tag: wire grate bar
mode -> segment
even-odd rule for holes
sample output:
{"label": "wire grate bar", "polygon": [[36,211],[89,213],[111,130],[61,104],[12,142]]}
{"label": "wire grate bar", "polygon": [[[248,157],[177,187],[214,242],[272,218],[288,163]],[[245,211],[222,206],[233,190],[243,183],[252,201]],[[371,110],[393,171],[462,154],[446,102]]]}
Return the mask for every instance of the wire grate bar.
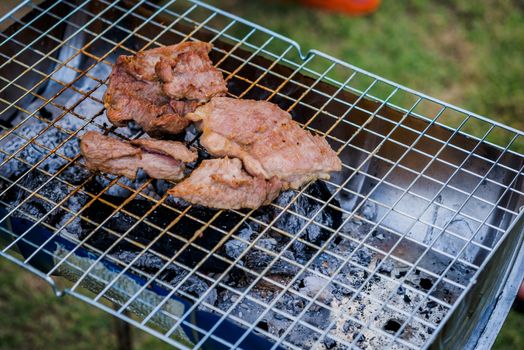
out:
{"label": "wire grate bar", "polygon": [[[479,231],[479,229],[477,229],[470,239],[468,243],[464,245],[464,246],[455,259],[456,262],[459,255],[467,248],[469,244],[473,243],[473,239],[475,238]],[[414,316],[410,314],[410,316],[396,333],[395,336],[397,338]],[[421,301],[416,307],[420,307],[420,306],[426,299],[432,291],[436,285],[436,283],[428,292],[427,297]],[[479,273],[482,269],[482,265],[471,279],[476,280]],[[482,264],[485,265],[489,261],[490,257],[489,255]],[[518,175],[513,178],[511,184],[517,181]],[[494,208],[492,208],[489,214],[484,221],[486,221],[489,216],[493,212]],[[441,275],[437,281],[437,284],[443,279]],[[524,172],[524,166],[520,168],[520,172]],[[452,264],[448,267],[445,272],[447,272],[451,268]],[[508,191],[509,187],[505,189],[505,190],[503,195]],[[515,139],[513,139],[508,146],[513,143]],[[490,251],[490,255],[492,255],[492,251]],[[383,308],[386,305],[384,304]]]}
{"label": "wire grate bar", "polygon": [[[409,217],[409,214],[404,213],[400,211],[399,212],[404,214]],[[438,205],[441,206],[445,208],[446,208],[445,206],[441,204]],[[436,227],[434,228],[441,229],[441,228],[437,226],[433,226]],[[489,249],[488,247],[484,247],[482,248]],[[473,220],[477,220],[478,219],[472,218]],[[460,236],[458,235],[456,236],[460,238]],[[69,159],[68,159],[69,161],[71,160]],[[447,209],[451,209],[449,208],[447,208]],[[339,209],[338,207],[337,209]]]}
{"label": "wire grate bar", "polygon": [[[290,260],[287,262],[291,263],[295,263],[293,261]],[[373,247],[372,247],[370,248],[377,249]],[[117,233],[112,232],[115,234]],[[364,267],[359,266],[362,268]],[[90,219],[85,219],[88,220]],[[91,223],[93,223],[92,221]],[[382,253],[384,253],[383,251]],[[441,302],[440,300],[439,302]]]}

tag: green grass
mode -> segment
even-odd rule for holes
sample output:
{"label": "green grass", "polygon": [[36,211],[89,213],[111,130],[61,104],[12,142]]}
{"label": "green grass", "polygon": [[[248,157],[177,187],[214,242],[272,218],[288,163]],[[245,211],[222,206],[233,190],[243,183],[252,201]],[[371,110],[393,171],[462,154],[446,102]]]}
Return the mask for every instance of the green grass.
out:
{"label": "green grass", "polygon": [[[488,0],[482,1],[460,0],[414,0],[406,1],[384,0],[381,9],[373,16],[356,18],[298,7],[292,1],[227,0],[210,2],[223,8],[288,36],[300,43],[304,49],[316,48],[394,81],[520,129],[524,129],[524,8],[520,0]],[[116,349],[111,316],[71,298],[56,299],[48,286],[37,278],[5,261],[0,260],[0,349]],[[495,344],[495,349],[513,349],[524,348],[524,315],[511,312]],[[168,347],[154,338],[138,330],[134,330],[136,349],[160,349]],[[469,130],[478,132],[485,129],[481,124],[470,125]],[[507,135],[496,134],[493,141],[504,143]]]}
{"label": "green grass", "polygon": [[[57,298],[53,293],[50,286],[41,279],[5,260],[0,258],[0,350],[30,350],[69,349],[74,350],[109,349],[117,349],[117,344],[114,329],[114,318],[101,311],[70,297]],[[137,329],[133,329],[135,344],[135,349],[171,349],[168,345]]]}
{"label": "green grass", "polygon": [[524,348],[524,314],[512,311],[508,316],[500,334],[499,335],[494,345],[493,349],[520,349]]}

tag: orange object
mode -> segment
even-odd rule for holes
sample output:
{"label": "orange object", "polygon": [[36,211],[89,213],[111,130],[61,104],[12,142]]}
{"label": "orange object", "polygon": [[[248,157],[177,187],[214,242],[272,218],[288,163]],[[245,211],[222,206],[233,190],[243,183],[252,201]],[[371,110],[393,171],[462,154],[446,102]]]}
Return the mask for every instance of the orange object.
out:
{"label": "orange object", "polygon": [[380,4],[380,0],[302,0],[303,4],[324,8],[330,10],[344,12],[353,15],[363,15],[368,14],[374,12],[378,8]]}

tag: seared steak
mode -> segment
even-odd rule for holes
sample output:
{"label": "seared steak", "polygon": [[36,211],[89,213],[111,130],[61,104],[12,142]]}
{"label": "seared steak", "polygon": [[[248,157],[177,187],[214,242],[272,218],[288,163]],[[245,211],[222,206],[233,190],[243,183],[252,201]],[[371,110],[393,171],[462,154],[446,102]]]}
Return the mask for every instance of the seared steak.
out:
{"label": "seared steak", "polygon": [[107,116],[110,122],[117,126],[126,126],[128,122],[134,121],[148,133],[153,136],[159,136],[165,134],[176,134],[185,129],[189,123],[179,112],[174,110],[170,104],[170,99],[162,93],[161,82],[153,80],[142,80],[133,75],[129,67],[135,58],[124,56],[120,56],[117,60],[112,72],[110,76],[109,85],[104,97],[104,104],[107,110]]}
{"label": "seared steak", "polygon": [[124,176],[134,180],[137,170],[141,167],[151,178],[174,180],[178,180],[184,177],[184,163],[194,162],[197,158],[197,153],[189,150],[180,142],[155,140],[149,139],[140,139],[129,142],[121,141],[111,137],[105,136],[97,132],[89,131],[82,138],[80,144],[81,152],[85,159],[87,167],[91,169]]}
{"label": "seared steak", "polygon": [[193,111],[199,104],[208,101],[212,96],[224,94],[227,89],[221,73],[213,66],[207,54],[211,48],[211,44],[199,42],[187,43],[157,48],[138,53],[134,56],[119,56],[110,75],[108,88],[104,97],[104,104],[107,110],[107,117],[115,126],[124,126],[129,122],[133,120],[149,134],[153,136],[160,136],[164,134],[176,134],[185,129],[189,123],[183,116],[187,113]]}
{"label": "seared steak", "polygon": [[170,53],[161,55],[155,67],[156,72],[158,76],[163,83],[162,87],[165,94],[170,97],[177,100],[192,100],[202,102],[207,102],[211,97],[223,95],[227,92],[227,88],[221,72],[214,67],[208,55],[212,48],[212,44],[201,42],[188,43],[190,42],[168,47],[171,48]]}
{"label": "seared steak", "polygon": [[219,159],[204,160],[198,168],[192,172],[190,176],[178,184],[168,192],[174,196],[195,204],[200,204],[209,207],[225,209],[256,208],[268,204],[278,195],[281,188],[281,183],[278,179],[274,178],[268,181],[261,177],[254,177],[249,175],[242,168],[242,162],[238,159],[223,158]]}
{"label": "seared steak", "polygon": [[200,142],[212,155],[236,157],[241,159],[247,172],[254,176],[261,176],[268,180],[275,177],[284,182],[284,187],[298,188],[306,182],[319,178],[329,178],[329,172],[341,170],[341,161],[323,137],[315,136],[301,128],[299,124],[292,120],[290,114],[284,111],[274,104],[264,101],[244,100],[222,97],[215,97],[208,104],[198,107],[193,113],[189,113],[186,117],[196,122],[200,122],[199,127],[203,132]]}

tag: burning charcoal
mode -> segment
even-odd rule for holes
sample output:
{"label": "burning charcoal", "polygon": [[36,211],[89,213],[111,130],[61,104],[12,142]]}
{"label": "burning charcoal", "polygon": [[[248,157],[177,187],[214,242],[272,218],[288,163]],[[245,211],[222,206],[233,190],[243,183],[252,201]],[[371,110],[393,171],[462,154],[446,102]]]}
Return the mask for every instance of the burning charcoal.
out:
{"label": "burning charcoal", "polygon": [[403,267],[399,268],[398,267],[398,271],[396,275],[395,273],[395,278],[399,279],[406,276],[407,273],[409,269],[408,267],[403,268]]}
{"label": "burning charcoal", "polygon": [[[242,241],[234,239],[232,239],[225,243],[225,251],[227,256],[233,259],[237,258],[248,248],[248,244]],[[241,238],[247,241],[251,239],[252,231],[250,230],[243,230],[237,235]]]}
{"label": "burning charcoal", "polygon": [[337,346],[337,342],[333,339],[329,337],[325,337],[323,342],[326,349],[332,349],[336,347]]}
{"label": "burning charcoal", "polygon": [[353,256],[351,260],[358,264],[358,265],[366,267],[370,265],[372,258],[372,254],[370,250],[366,247],[360,247],[357,251]]}
{"label": "burning charcoal", "polygon": [[152,180],[152,185],[154,189],[155,193],[156,193],[161,197],[173,186],[172,183],[169,182],[164,180]]}
{"label": "burning charcoal", "polygon": [[[59,156],[59,154],[63,155],[71,159],[78,155],[78,141],[74,137],[63,145],[58,147],[63,142],[71,135],[52,126],[48,130],[42,131],[49,126],[47,122],[38,119],[34,117],[28,118],[22,113],[13,121],[13,125],[20,123],[20,127],[7,135],[4,139],[0,141],[0,148],[8,154],[12,154],[21,148],[21,151],[16,156],[30,164],[34,164],[40,160],[44,159],[39,167],[48,171],[54,173],[69,161]],[[8,163],[0,169],[0,174],[6,177],[16,176],[26,170],[28,166],[16,160]],[[70,130],[78,130],[84,123],[77,118],[73,118],[70,114],[61,118],[60,122],[60,126]],[[64,112],[60,110],[54,109],[49,104],[47,107],[53,109],[53,115],[56,116]],[[25,146],[27,140],[36,137],[36,140]],[[29,105],[28,110],[37,109],[36,105]],[[0,161],[3,161],[5,154],[0,152]],[[79,177],[85,175],[84,173],[79,173]],[[48,149],[57,150],[53,153]],[[22,125],[21,121],[27,118]],[[51,115],[49,119],[54,119]],[[40,132],[41,135],[37,137]]]}
{"label": "burning charcoal", "polygon": [[235,259],[239,257],[246,249],[248,245],[245,243],[241,241],[237,240],[229,240],[225,245],[226,253],[230,258]]}
{"label": "burning charcoal", "polygon": [[[178,284],[181,279],[187,274],[187,271],[173,264],[166,265],[165,267],[166,261],[155,254],[148,252],[143,252],[141,256],[133,263],[133,267],[142,271],[150,273],[155,273],[162,268],[162,272],[160,275],[160,280],[170,283],[174,286]],[[111,254],[120,261],[129,264],[138,256],[139,252],[132,252],[128,250],[119,250]]]}
{"label": "burning charcoal", "polygon": [[[357,342],[359,344],[361,344],[366,341],[366,336],[362,334],[361,334]],[[353,337],[354,340],[358,335],[359,334],[355,334]]]}
{"label": "burning charcoal", "polygon": [[281,314],[276,312],[274,312],[273,315],[274,318],[278,320],[282,320],[286,318]]}
{"label": "burning charcoal", "polygon": [[135,258],[136,260],[133,265],[134,267],[139,268],[147,267],[149,269],[154,268],[159,269],[163,267],[165,263],[165,261],[159,257],[153,254],[148,252],[144,252],[141,256],[137,258],[140,252],[119,251],[113,255],[119,260],[127,264],[131,263]]}
{"label": "burning charcoal", "polygon": [[384,233],[380,230],[376,230],[372,232],[372,237],[373,237],[378,240],[381,241],[385,239]]}
{"label": "burning charcoal", "polygon": [[[243,260],[247,268],[257,271],[261,271],[271,264],[275,257],[257,249],[253,249],[248,252]],[[275,275],[292,276],[298,273],[299,269],[296,265],[288,263],[288,262],[281,259],[277,259],[271,266],[268,272],[269,275]],[[281,255],[290,260],[295,260],[292,253],[287,251]]]}
{"label": "burning charcoal", "polygon": [[347,336],[351,336],[352,339],[355,339],[359,334],[360,329],[361,331],[362,326],[359,324],[351,320],[348,320],[342,324],[342,330]]}
{"label": "burning charcoal", "polygon": [[[26,188],[30,191],[34,191],[38,190],[39,195],[51,201],[44,200],[34,195],[30,197],[30,193],[21,189],[17,190],[16,199],[8,202],[13,205],[18,205],[23,202],[20,208],[17,212],[18,215],[24,217],[27,213],[34,218],[26,217],[30,220],[47,215],[45,222],[57,228],[63,225],[71,219],[72,214],[67,211],[60,208],[55,208],[58,203],[67,197],[72,189],[62,182],[55,179],[49,179],[49,177],[37,171],[32,171],[26,174],[21,182],[22,186]],[[77,194],[67,199],[63,205],[74,211],[78,211],[84,204],[86,199],[82,194]],[[73,220],[66,229],[69,233],[77,235],[81,230],[78,224],[78,220]]]}
{"label": "burning charcoal", "polygon": [[[17,153],[17,157],[24,160],[31,165],[36,163],[40,159],[45,156],[45,150],[33,144],[28,145],[23,148],[24,144],[28,141],[16,135],[23,135],[27,138],[30,138],[34,136],[45,127],[44,123],[33,119],[25,123],[17,130],[12,132],[0,141],[0,148],[3,152],[0,153],[0,162],[3,162],[7,156],[5,153],[9,155],[13,154],[22,148],[22,151]],[[17,160],[12,159],[0,168],[0,175],[1,175],[7,178],[17,177],[29,167],[27,165]]]}
{"label": "burning charcoal", "polygon": [[[272,275],[289,276],[294,276],[299,272],[300,268],[296,264],[292,264],[282,259],[278,259],[270,269],[268,273]],[[293,253],[289,251],[286,251],[281,255],[289,260],[295,260]]]}
{"label": "burning charcoal", "polygon": [[[160,228],[167,227],[173,219],[173,210],[160,206],[150,213],[147,219],[151,224],[142,221],[135,225],[136,219],[122,212],[113,213],[114,208],[104,203],[111,203],[115,205],[121,204],[125,199],[103,194],[86,209],[84,214],[96,223],[105,222],[102,228],[98,229],[95,233],[91,233],[95,227],[87,222],[82,220],[86,234],[92,234],[89,243],[101,250],[107,249],[118,237],[108,232],[104,227],[120,234],[126,233],[127,238],[145,245],[149,243],[161,234],[160,230],[152,226],[153,224]],[[190,239],[201,228],[201,224],[187,217],[183,217],[169,230],[175,234],[163,234],[153,246],[153,250],[168,257],[172,256],[185,244],[181,238]],[[177,257],[176,261],[182,263],[191,268],[202,262],[207,253],[193,245],[187,248]],[[224,236],[218,231],[209,228],[193,242],[206,249],[212,249],[220,240]],[[124,209],[128,212],[138,217],[142,217],[149,212],[154,203],[150,201],[134,199],[127,203]],[[201,266],[202,271],[223,272],[227,266],[225,262],[214,257],[210,257]],[[141,248],[137,245],[122,241],[112,250],[113,254],[122,250],[127,251],[136,251]]]}
{"label": "burning charcoal", "polygon": [[343,331],[347,333],[350,331],[352,323],[351,321],[346,321],[343,326]]}
{"label": "burning charcoal", "polygon": [[248,277],[248,276],[245,271],[242,270],[236,267],[233,267],[226,278],[226,283],[230,286],[239,288],[243,288],[251,283],[252,279]]}
{"label": "burning charcoal", "polygon": [[332,293],[335,298],[340,301],[345,297],[350,297],[354,294],[353,293],[349,288],[339,286],[335,289],[334,289]]}
{"label": "burning charcoal", "polygon": [[285,305],[285,311],[289,313],[294,316],[298,315],[299,313],[303,311],[305,305],[306,305],[307,301],[303,298],[293,294],[285,294],[282,300],[283,305]]}
{"label": "burning charcoal", "polygon": [[339,267],[340,263],[337,258],[336,258],[330,254],[324,253],[322,253],[317,257],[313,263],[313,268],[318,271],[327,276],[331,276],[336,270]]}
{"label": "burning charcoal", "polygon": [[330,317],[330,311],[326,308],[316,304],[312,304],[307,310],[302,319],[309,324],[315,327],[323,330],[329,325]]}
{"label": "burning charcoal", "polygon": [[[126,198],[130,196],[132,193],[129,189],[135,190],[143,186],[144,183],[150,179],[142,170],[139,170],[135,180],[131,180],[122,176],[118,181],[118,183],[111,186],[104,193],[111,196]],[[100,185],[97,186],[101,189],[105,188],[118,176],[109,174],[99,175],[95,177],[96,182]],[[142,191],[142,193],[151,197],[155,199],[160,199],[160,196],[156,190],[153,184],[149,183]],[[128,188],[122,187],[124,186]]]}
{"label": "burning charcoal", "polygon": [[275,257],[257,249],[253,249],[247,253],[244,259],[245,266],[250,269],[252,269],[256,271],[260,271],[267,267],[271,263],[274,258]]}
{"label": "burning charcoal", "polygon": [[358,289],[364,282],[368,276],[368,273],[364,270],[360,268],[348,264],[343,267],[341,273],[336,276],[335,279],[338,282],[354,289]]}
{"label": "burning charcoal", "polygon": [[303,242],[298,241],[294,241],[292,244],[292,248],[294,255],[299,263],[306,263],[311,254],[310,252],[310,248],[306,246]]}
{"label": "burning charcoal", "polygon": [[272,312],[268,314],[267,318],[268,322],[269,330],[270,333],[276,336],[281,336],[291,323],[291,321],[283,315],[277,312]]}
{"label": "burning charcoal", "polygon": [[[208,284],[201,279],[195,276],[190,276],[184,283],[180,288],[183,291],[197,298],[199,298],[206,293],[209,289]],[[217,293],[215,289],[214,289],[207,293],[206,297],[204,298],[204,302],[214,306],[217,299]]]}
{"label": "burning charcoal", "polygon": [[268,331],[269,331],[268,321],[267,320],[264,320],[260,321],[257,325],[257,327],[267,332]]}
{"label": "burning charcoal", "polygon": [[274,249],[277,244],[277,241],[273,238],[262,238],[264,239],[259,239],[256,244],[256,246],[262,248],[266,249],[270,251],[274,251],[276,249]]}
{"label": "burning charcoal", "polygon": [[[264,306],[261,305],[249,299],[243,298],[239,304],[235,308],[232,313],[250,323],[255,322],[265,310]],[[235,300],[231,300],[234,302]]]}
{"label": "burning charcoal", "polygon": [[430,309],[434,308],[439,304],[435,301],[429,301],[426,306]]}
{"label": "burning charcoal", "polygon": [[[302,230],[301,235],[304,239],[316,245],[320,246],[325,240],[329,238],[332,232],[322,228],[314,223],[316,222],[330,228],[336,229],[342,224],[342,215],[340,211],[335,210],[329,206],[322,209],[322,203],[301,194],[290,206],[290,210],[306,218],[315,218],[312,223],[307,224],[307,221],[296,215],[287,212],[282,215],[280,219],[276,222],[275,226],[289,233],[296,234]],[[331,195],[326,185],[322,181],[317,181],[310,185],[305,192],[316,198],[327,201]],[[294,191],[285,191],[276,200],[277,204],[283,207],[289,204],[296,194]],[[309,252],[307,252],[308,257],[312,253],[312,249],[308,248]],[[339,205],[331,200],[332,204]]]}

